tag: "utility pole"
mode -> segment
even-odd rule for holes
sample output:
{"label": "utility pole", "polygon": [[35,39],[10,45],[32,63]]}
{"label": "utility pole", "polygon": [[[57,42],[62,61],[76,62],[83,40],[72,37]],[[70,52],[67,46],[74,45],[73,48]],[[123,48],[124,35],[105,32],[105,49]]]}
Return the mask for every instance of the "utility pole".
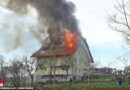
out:
{"label": "utility pole", "polygon": [[56,49],[54,45],[54,87],[55,85],[55,77],[56,65],[55,67],[56,61]]}

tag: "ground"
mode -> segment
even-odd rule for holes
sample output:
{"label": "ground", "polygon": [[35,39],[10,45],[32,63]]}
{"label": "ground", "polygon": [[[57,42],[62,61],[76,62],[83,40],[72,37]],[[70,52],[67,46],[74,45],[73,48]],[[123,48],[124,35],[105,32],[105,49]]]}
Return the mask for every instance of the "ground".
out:
{"label": "ground", "polygon": [[[127,82],[126,80],[126,82],[121,85],[123,86],[118,86],[116,82],[117,81],[105,81],[103,82],[94,81],[90,82],[89,83],[87,82],[73,82],[72,86],[71,83],[67,82],[65,83],[61,82],[63,83],[56,83],[55,86],[58,88],[66,88],[79,87],[89,87],[87,86],[94,87],[130,87],[130,86]],[[53,83],[46,83],[45,82],[44,87],[53,87],[55,85]]]}
{"label": "ground", "polygon": [[[97,74],[96,77],[96,80],[94,75],[91,75],[89,78],[89,83],[88,80],[84,81],[73,82],[73,84],[72,84],[69,82],[58,82],[54,85],[58,88],[65,88],[80,87],[89,87],[87,86],[92,87],[130,87],[130,84],[128,84],[127,78],[126,79],[126,81],[122,83],[122,86],[119,86],[117,82],[116,80],[115,82],[115,79],[116,75],[108,74]],[[51,83],[46,83],[45,82],[44,87],[53,87],[54,86],[53,82]],[[122,77],[126,76],[124,77],[127,77],[126,75],[125,75],[123,76]]]}

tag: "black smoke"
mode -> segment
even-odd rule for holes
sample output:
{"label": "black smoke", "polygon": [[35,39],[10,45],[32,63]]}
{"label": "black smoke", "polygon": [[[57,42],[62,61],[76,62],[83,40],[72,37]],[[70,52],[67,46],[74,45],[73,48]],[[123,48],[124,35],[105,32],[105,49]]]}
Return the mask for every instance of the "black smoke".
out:
{"label": "black smoke", "polygon": [[[6,6],[9,9],[13,11],[18,14],[23,15],[28,13],[28,6],[30,6],[34,7],[37,11],[38,15],[38,20],[39,18],[40,23],[44,24],[48,28],[48,32],[50,40],[50,41],[54,41],[52,42],[57,43],[58,37],[60,37],[59,33],[60,33],[66,29],[71,31],[72,32],[77,32],[80,36],[80,33],[76,17],[74,16],[75,10],[75,5],[71,2],[64,0],[9,0]],[[55,29],[56,31],[55,35],[52,34],[55,32]],[[54,37],[57,37],[55,41]],[[56,30],[56,28],[57,28],[59,29]]]}

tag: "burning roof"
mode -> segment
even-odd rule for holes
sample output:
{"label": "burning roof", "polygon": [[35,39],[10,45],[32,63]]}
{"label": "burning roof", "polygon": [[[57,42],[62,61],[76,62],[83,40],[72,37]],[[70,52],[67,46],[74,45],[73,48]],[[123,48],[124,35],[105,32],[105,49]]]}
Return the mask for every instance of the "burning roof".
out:
{"label": "burning roof", "polygon": [[[77,44],[73,43],[74,47],[73,45],[73,49],[72,47],[68,47],[69,43],[67,46],[65,43],[65,46],[60,45],[55,47],[56,49],[56,54],[55,52],[56,56],[66,55],[70,55],[75,54],[75,53],[79,47],[79,44]],[[31,56],[33,57],[41,57],[54,56],[54,50],[49,48],[51,47],[51,45],[47,47],[43,47],[41,48],[36,52]],[[89,56],[89,57],[93,64],[93,61],[94,63],[92,56],[88,45],[85,39],[84,38],[76,39],[75,37],[76,40],[81,41],[82,40],[86,48],[84,49],[87,49]],[[75,35],[74,36],[72,35],[71,37],[74,37]],[[69,41],[71,41],[70,39]]]}
{"label": "burning roof", "polygon": [[[41,48],[31,56],[34,57],[41,57],[50,56],[54,56],[54,50],[49,50],[43,51],[46,49],[43,47]],[[71,49],[63,47],[62,49],[56,50],[56,56],[65,55],[71,55],[75,53],[77,49],[78,48],[72,49]]]}
{"label": "burning roof", "polygon": [[51,45],[51,44],[45,47],[43,47],[31,56],[35,56],[38,57],[41,56],[53,56],[54,54],[54,48],[56,52],[56,55],[70,55],[75,53],[78,47],[79,42],[78,44],[79,40],[79,35],[75,32],[71,32],[67,30],[66,29],[65,32],[63,32],[62,40],[63,38],[62,45],[61,43],[59,44]]}
{"label": "burning roof", "polygon": [[[73,40],[78,40],[76,42],[72,40],[73,42],[70,42],[72,38],[70,38],[70,41],[69,38],[68,38],[67,42],[68,40],[69,42],[66,46],[66,41],[64,41],[65,43],[65,45],[57,45],[55,48],[56,52],[55,53],[56,56],[67,55],[71,55],[75,54],[75,53],[82,44],[76,44],[78,43],[82,43],[79,41],[83,41],[84,44],[82,45],[86,48],[84,48],[86,52],[87,54],[88,52],[88,56],[91,62],[94,63],[93,58],[92,56],[88,45],[86,39],[82,38],[79,39],[79,36],[77,39],[75,36],[76,34],[71,35],[70,33],[70,36],[67,37],[72,37],[75,39]],[[52,46],[50,45],[47,47],[43,47],[41,48],[31,56],[34,57],[45,57],[54,56],[54,49],[49,48]],[[71,43],[73,44],[71,48],[71,44],[68,48],[68,45]]]}

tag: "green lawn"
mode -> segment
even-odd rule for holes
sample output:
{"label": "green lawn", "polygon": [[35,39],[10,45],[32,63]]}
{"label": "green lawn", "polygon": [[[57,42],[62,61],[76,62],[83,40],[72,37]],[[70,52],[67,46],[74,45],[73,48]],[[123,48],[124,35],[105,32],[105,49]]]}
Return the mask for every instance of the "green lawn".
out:
{"label": "green lawn", "polygon": [[[89,87],[87,86],[94,87],[130,87],[130,84],[129,86],[127,82],[126,82],[121,85],[123,86],[118,86],[116,82],[114,81],[109,81],[99,82],[95,81],[97,82],[92,81],[94,82],[89,82],[89,84],[86,82],[74,82],[72,86],[69,82],[63,83],[64,82],[60,83],[56,83],[55,87],[60,88],[66,88],[79,87]],[[46,83],[45,82],[44,87],[54,87],[53,83]]]}
{"label": "green lawn", "polygon": [[[89,87],[87,86],[92,87],[130,87],[130,85],[128,85],[128,81],[127,81],[124,83],[122,83],[122,86],[119,86],[115,80],[114,82],[116,75],[110,74],[96,74],[94,75],[90,75],[89,80],[90,78],[90,80],[89,84],[86,80],[86,82],[73,82],[73,84],[72,84],[68,82],[57,82],[55,85],[55,87],[60,88],[65,88],[80,87]],[[54,87],[54,84],[52,83],[46,83],[45,82],[44,87]],[[126,77],[127,77],[127,75],[123,75]],[[96,80],[95,78],[96,75]],[[87,76],[86,79],[87,81]]]}

